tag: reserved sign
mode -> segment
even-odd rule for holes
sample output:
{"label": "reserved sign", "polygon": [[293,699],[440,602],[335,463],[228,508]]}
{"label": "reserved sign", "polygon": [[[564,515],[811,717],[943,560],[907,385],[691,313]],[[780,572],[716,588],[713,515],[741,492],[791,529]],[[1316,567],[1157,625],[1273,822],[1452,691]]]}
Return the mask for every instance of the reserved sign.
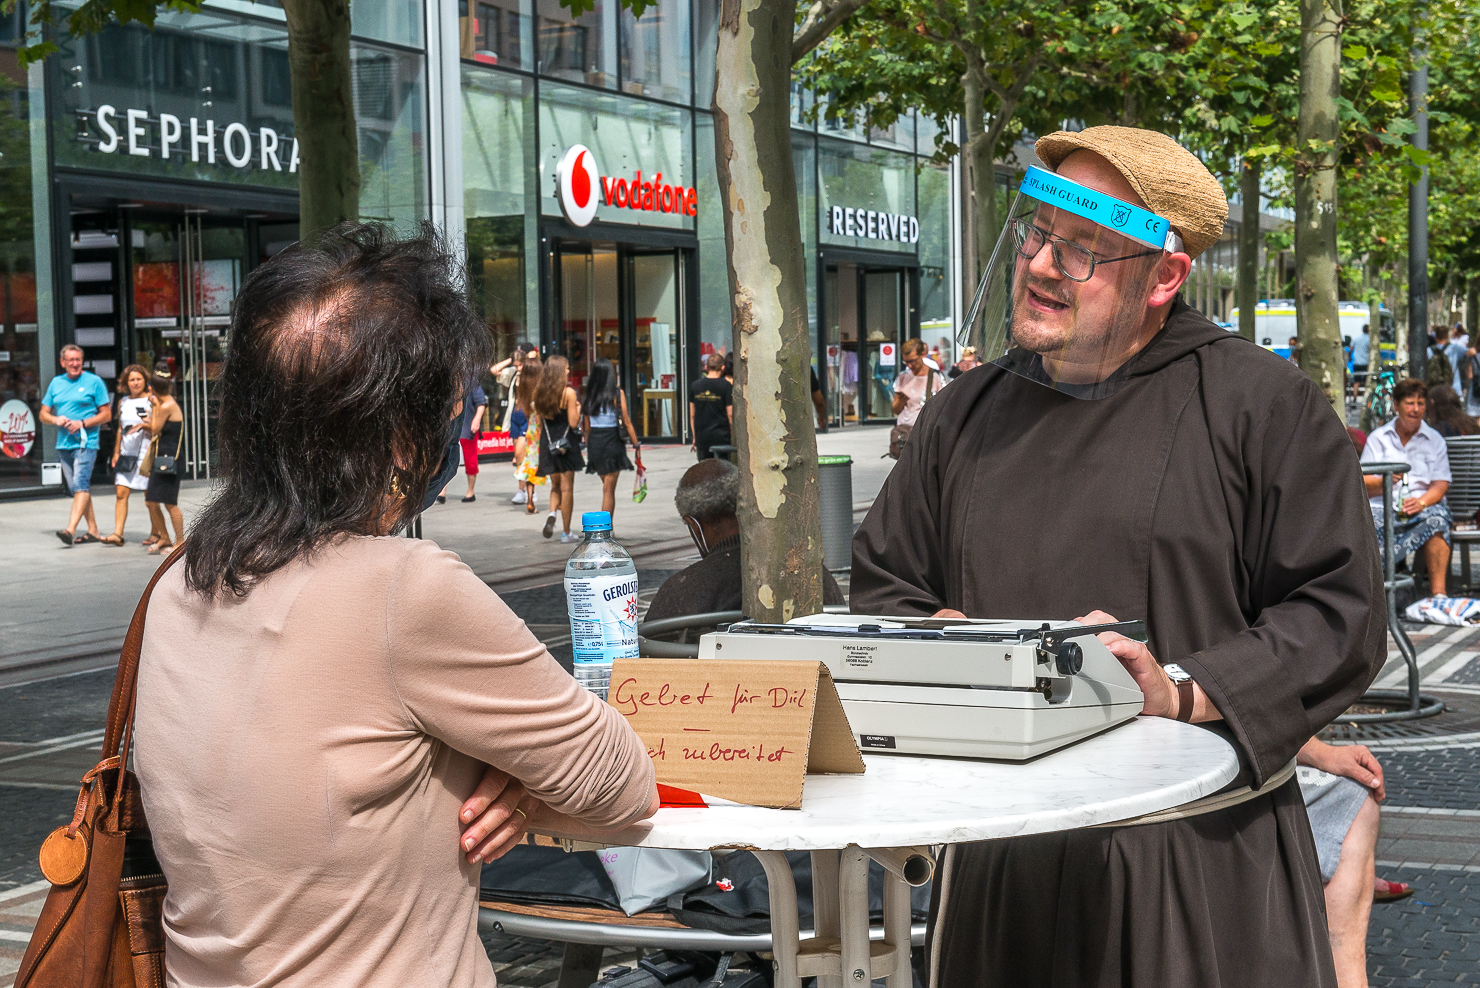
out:
{"label": "reserved sign", "polygon": [[821,662],[670,660],[672,659],[617,659],[612,670],[608,702],[619,710],[647,745],[661,784],[732,802],[780,808],[799,808],[806,773],[862,773],[865,766],[828,670]]}

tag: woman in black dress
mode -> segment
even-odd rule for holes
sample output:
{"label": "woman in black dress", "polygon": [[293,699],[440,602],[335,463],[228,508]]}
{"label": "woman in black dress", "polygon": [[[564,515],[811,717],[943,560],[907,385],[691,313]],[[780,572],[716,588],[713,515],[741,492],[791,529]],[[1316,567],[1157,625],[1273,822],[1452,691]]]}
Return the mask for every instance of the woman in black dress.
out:
{"label": "woman in black dress", "polygon": [[583,413],[582,426],[586,438],[587,452],[586,472],[600,476],[603,484],[602,510],[614,513],[616,485],[621,471],[634,469],[627,455],[622,429],[640,455],[640,443],[630,418],[625,392],[617,386],[616,374],[609,358],[599,358],[595,362],[587,379],[582,409]]}
{"label": "woman in black dress", "polygon": [[[155,531],[167,533],[164,517],[166,509],[174,526],[175,538],[171,543],[165,534],[148,551],[152,554],[167,555],[184,540],[184,521],[178,502],[183,446],[183,412],[172,395],[173,383],[169,377],[156,375],[152,380],[150,401],[153,407],[147,428],[154,437],[154,459],[145,494],[145,500]],[[164,472],[159,461],[162,456],[176,458],[173,472]]]}
{"label": "woman in black dress", "polygon": [[579,539],[570,532],[573,503],[574,473],[584,467],[577,426],[580,421],[580,403],[575,390],[568,385],[568,363],[564,357],[554,356],[545,362],[534,398],[534,411],[542,420],[540,440],[539,475],[550,479],[550,511],[542,529],[542,536],[548,539],[553,535],[557,511],[561,516],[563,527],[562,542],[574,542]]}

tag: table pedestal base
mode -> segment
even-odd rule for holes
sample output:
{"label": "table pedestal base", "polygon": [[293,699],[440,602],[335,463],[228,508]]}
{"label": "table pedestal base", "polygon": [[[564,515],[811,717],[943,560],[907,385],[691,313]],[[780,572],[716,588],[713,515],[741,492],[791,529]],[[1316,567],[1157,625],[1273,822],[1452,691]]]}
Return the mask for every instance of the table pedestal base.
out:
{"label": "table pedestal base", "polygon": [[909,884],[888,870],[884,871],[883,899],[885,936],[881,942],[870,942],[868,889],[869,857],[860,847],[851,845],[843,850],[812,850],[814,938],[801,942],[795,883],[785,853],[776,851],[753,851],[768,876],[775,988],[800,988],[802,977],[817,977],[818,988],[856,988],[876,978],[886,978],[888,988],[910,988],[912,981],[910,961],[911,908]]}

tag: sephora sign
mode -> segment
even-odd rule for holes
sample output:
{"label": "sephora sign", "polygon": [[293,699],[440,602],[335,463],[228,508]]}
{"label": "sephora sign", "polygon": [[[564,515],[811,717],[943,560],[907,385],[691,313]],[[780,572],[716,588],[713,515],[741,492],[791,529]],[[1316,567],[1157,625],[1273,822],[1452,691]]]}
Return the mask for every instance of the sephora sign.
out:
{"label": "sephora sign", "polygon": [[[588,226],[595,217],[598,205],[618,209],[677,214],[692,217],[697,214],[697,197],[695,188],[664,183],[661,171],[645,179],[640,168],[629,178],[601,175],[592,152],[585,145],[572,145],[563,155],[557,165],[557,197],[564,215],[574,226]],[[624,217],[607,215],[608,220],[621,221]]]}
{"label": "sephora sign", "polygon": [[249,128],[241,122],[232,122],[219,129],[215,120],[189,117],[184,120],[168,112],[150,116],[146,110],[134,108],[118,109],[106,103],[88,114],[89,122],[96,131],[96,137],[78,136],[101,153],[146,157],[186,158],[195,163],[218,164],[218,157],[234,168],[296,172],[300,163],[298,141],[269,127]]}

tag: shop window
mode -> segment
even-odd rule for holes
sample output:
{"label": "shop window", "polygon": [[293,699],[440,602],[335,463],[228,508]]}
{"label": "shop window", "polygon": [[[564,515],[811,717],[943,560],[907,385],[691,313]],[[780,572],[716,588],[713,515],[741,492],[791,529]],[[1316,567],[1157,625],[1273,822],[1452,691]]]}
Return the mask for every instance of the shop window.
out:
{"label": "shop window", "polygon": [[[39,416],[40,399],[55,368],[55,350],[42,354],[35,235],[33,225],[32,158],[29,99],[43,97],[5,76],[0,76],[0,186],[8,193],[0,196],[0,490],[39,486],[44,451]],[[18,12],[0,13],[0,26],[15,30]],[[42,298],[49,296],[50,286],[42,281]],[[50,345],[50,318],[47,312],[47,340]]]}
{"label": "shop window", "polygon": [[716,76],[717,38],[719,13],[719,0],[694,0],[695,36],[694,102],[699,108],[707,109],[712,106]]}
{"label": "shop window", "polygon": [[422,33],[424,16],[423,0],[373,0],[373,2],[358,2],[350,4],[352,34],[356,37],[391,43],[419,49],[423,47]]}
{"label": "shop window", "polygon": [[921,231],[919,246],[920,272],[920,336],[933,348],[938,348],[954,361],[955,355],[955,336],[951,302],[950,263],[951,220],[949,171],[946,167],[922,162],[917,177]]}
{"label": "shop window", "polygon": [[261,53],[263,101],[267,105],[291,109],[292,101],[290,64],[286,49],[263,48]]}
{"label": "shop window", "polygon": [[622,88],[624,92],[688,104],[691,90],[689,0],[658,0],[638,18],[623,9],[620,19],[620,35]]}
{"label": "shop window", "polygon": [[464,64],[462,71],[464,207],[470,293],[492,336],[496,358],[507,356],[516,342],[537,342],[538,331],[529,314],[530,302],[537,302],[537,292],[530,283],[537,244],[532,237],[537,228],[532,211],[538,200],[526,192],[534,188],[535,145],[533,131],[532,82],[524,77]]}
{"label": "shop window", "polygon": [[616,0],[595,0],[595,8],[574,19],[556,0],[537,0],[540,71],[549,76],[599,87],[616,89],[618,81],[617,52],[617,19]]}
{"label": "shop window", "polygon": [[474,0],[470,9],[467,1],[461,5],[460,32],[461,57],[483,64],[501,66],[507,68],[530,68],[526,56],[529,46],[526,35],[531,23],[531,5],[528,0]]}
{"label": "shop window", "polygon": [[914,253],[920,238],[920,224],[916,209],[914,156],[884,149],[819,138],[820,213],[819,220],[822,243],[870,249]]}

